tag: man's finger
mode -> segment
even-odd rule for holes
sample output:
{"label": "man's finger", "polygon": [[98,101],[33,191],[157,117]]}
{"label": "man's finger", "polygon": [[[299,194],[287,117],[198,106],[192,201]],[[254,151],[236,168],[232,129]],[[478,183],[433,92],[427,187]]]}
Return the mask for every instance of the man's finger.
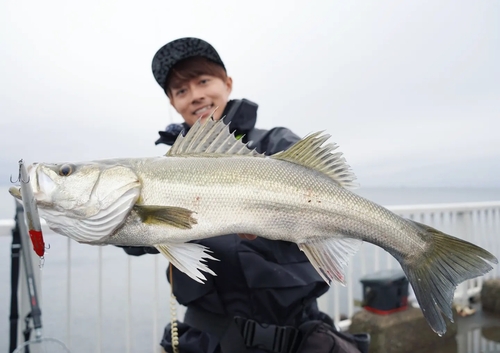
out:
{"label": "man's finger", "polygon": [[256,235],[250,234],[238,234],[239,237],[243,239],[250,240],[254,240],[258,237]]}

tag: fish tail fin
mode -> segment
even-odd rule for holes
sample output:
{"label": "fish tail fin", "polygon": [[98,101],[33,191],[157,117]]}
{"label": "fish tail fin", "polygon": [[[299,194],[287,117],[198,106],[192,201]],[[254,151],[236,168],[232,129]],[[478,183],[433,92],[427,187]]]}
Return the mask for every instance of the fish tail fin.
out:
{"label": "fish tail fin", "polygon": [[402,266],[413,289],[424,316],[435,333],[441,336],[446,332],[446,324],[440,312],[443,312],[453,323],[452,304],[455,289],[462,281],[480,276],[488,272],[493,268],[488,262],[498,263],[497,259],[489,252],[473,244],[446,234],[428,226],[414,222],[427,239],[429,235],[432,240],[422,256],[401,261]]}

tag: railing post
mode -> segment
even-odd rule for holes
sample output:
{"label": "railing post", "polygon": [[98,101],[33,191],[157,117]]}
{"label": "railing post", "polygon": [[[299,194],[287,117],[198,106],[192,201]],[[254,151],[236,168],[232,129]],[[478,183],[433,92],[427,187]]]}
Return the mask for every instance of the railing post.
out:
{"label": "railing post", "polygon": [[98,248],[98,319],[97,332],[98,330],[97,337],[98,337],[97,342],[97,352],[100,353],[102,350],[102,336],[103,304],[103,250],[101,245]]}
{"label": "railing post", "polygon": [[[471,229],[471,215],[469,211],[460,211],[456,213],[456,236],[463,240],[467,240],[469,234]],[[468,297],[469,281],[465,281],[459,284],[455,293],[455,302],[461,306],[465,306],[468,305]]]}
{"label": "railing post", "polygon": [[71,312],[72,314],[71,301],[71,245],[71,239],[67,237],[67,270],[66,301],[67,309],[66,316],[67,340],[68,349],[72,350],[71,349],[71,340],[72,336],[71,325],[72,317]]}
{"label": "railing post", "polygon": [[132,261],[131,256],[127,256],[127,297],[126,295],[127,300],[126,321],[126,326],[125,324],[127,341],[126,344],[126,352],[128,353],[132,352],[132,318],[131,320],[132,314],[132,299],[131,268],[132,268],[131,263]]}
{"label": "railing post", "polygon": [[[493,210],[495,210],[493,220],[493,230],[492,234],[497,240],[500,236],[500,207],[497,207]],[[498,257],[500,257],[500,242],[498,239],[496,242],[496,250],[494,254]],[[496,265],[496,270],[493,270],[496,272],[496,276],[500,278],[500,265]]]}
{"label": "railing post", "polygon": [[158,280],[159,282],[158,260],[159,256],[154,256],[154,271],[153,269],[154,277],[153,300],[153,314],[152,312],[153,320],[153,351],[157,349],[159,344],[158,331],[158,314],[160,309],[159,306],[159,285]]}

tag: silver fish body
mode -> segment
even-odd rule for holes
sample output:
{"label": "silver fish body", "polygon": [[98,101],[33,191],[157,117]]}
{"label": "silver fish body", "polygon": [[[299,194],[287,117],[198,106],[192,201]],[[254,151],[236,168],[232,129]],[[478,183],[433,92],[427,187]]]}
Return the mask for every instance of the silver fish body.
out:
{"label": "silver fish body", "polygon": [[215,275],[206,263],[207,259],[214,259],[207,248],[187,241],[234,233],[248,233],[274,240],[284,240],[296,243],[326,282],[330,284],[334,280],[344,283],[344,268],[363,240],[382,247],[399,261],[413,288],[424,315],[435,332],[441,335],[447,330],[441,312],[452,320],[451,304],[456,286],[464,280],[482,275],[492,269],[490,263],[497,263],[497,259],[486,250],[422,224],[402,218],[386,209],[347,190],[354,182],[355,177],[334,145],[322,145],[329,137],[318,133],[308,136],[286,151],[268,157],[251,150],[232,136],[223,122],[209,119],[204,124],[196,123],[185,136],[181,135],[165,157],[97,161],[86,163],[52,165],[40,164],[30,167],[32,185],[41,215],[53,230],[83,243],[102,245],[154,246],[177,267],[195,280],[202,282],[205,278],[201,271]]}
{"label": "silver fish body", "polygon": [[225,234],[238,233],[253,234],[275,240],[284,240],[300,244],[310,239],[327,239],[337,236],[342,239],[346,236],[370,242],[401,254],[408,254],[417,247],[425,250],[425,240],[419,236],[417,227],[386,209],[347,190],[326,176],[314,170],[284,161],[268,158],[251,158],[244,156],[222,156],[217,158],[195,157],[190,158],[176,157],[132,160],[117,162],[135,171],[141,182],[141,204],[179,207],[191,210],[196,223],[189,229],[167,227],[162,223],[152,224],[141,222],[136,212],[131,212],[123,225],[103,241],[109,244],[139,246],[160,244],[166,242],[183,242]]}

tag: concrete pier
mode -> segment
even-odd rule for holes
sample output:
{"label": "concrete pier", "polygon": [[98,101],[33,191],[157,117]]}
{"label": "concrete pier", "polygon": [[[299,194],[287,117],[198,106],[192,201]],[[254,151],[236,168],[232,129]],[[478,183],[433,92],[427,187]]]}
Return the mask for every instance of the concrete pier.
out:
{"label": "concrete pier", "polygon": [[490,313],[496,314],[500,314],[500,279],[491,279],[483,282],[481,293],[481,299],[482,307],[483,311]]}
{"label": "concrete pier", "polygon": [[441,337],[434,333],[428,324],[419,308],[409,308],[403,311],[386,315],[379,315],[363,310],[359,311],[353,316],[351,325],[349,331],[353,333],[360,332],[368,332],[371,336],[370,353],[398,353],[409,352],[410,347],[412,352],[456,352],[456,348],[457,344],[455,338],[457,331],[457,324],[448,322],[447,333]]}

